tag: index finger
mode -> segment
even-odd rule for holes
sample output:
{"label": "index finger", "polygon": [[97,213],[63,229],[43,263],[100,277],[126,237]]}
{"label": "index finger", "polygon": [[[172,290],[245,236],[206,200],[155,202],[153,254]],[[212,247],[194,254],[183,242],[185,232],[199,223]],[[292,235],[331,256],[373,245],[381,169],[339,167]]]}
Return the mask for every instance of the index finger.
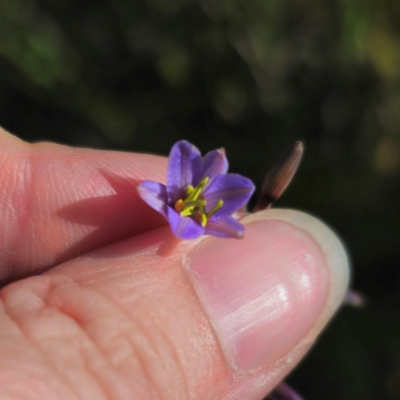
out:
{"label": "index finger", "polygon": [[143,179],[165,182],[167,158],[149,155],[75,148],[49,143],[28,144],[0,129],[0,237],[0,282],[4,283],[48,269],[57,264],[94,249],[158,227],[166,224],[162,216],[151,209],[139,198],[136,188]]}

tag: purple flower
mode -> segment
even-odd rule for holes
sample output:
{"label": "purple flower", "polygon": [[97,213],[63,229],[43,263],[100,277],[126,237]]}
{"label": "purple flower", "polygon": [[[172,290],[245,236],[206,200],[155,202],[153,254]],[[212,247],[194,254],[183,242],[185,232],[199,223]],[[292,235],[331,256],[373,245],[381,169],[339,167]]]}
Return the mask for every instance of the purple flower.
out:
{"label": "purple flower", "polygon": [[183,140],[176,143],[172,148],[170,153],[166,185],[151,181],[143,181],[138,188],[139,195],[146,203],[164,216],[169,221],[173,234],[182,239],[194,239],[203,234],[208,234],[223,237],[242,238],[244,233],[244,227],[230,215],[246,205],[255,188],[251,180],[240,175],[234,174],[227,174],[228,162],[223,151],[215,150],[208,153],[203,157],[197,147]]}

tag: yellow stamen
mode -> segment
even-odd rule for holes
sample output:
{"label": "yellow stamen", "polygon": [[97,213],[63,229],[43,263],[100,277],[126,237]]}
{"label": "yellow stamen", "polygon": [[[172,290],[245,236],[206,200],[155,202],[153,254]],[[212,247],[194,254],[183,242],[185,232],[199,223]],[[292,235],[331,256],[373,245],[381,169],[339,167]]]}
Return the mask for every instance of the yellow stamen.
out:
{"label": "yellow stamen", "polygon": [[222,207],[224,203],[223,200],[219,200],[209,212],[207,212],[207,219],[208,219],[218,211]]}
{"label": "yellow stamen", "polygon": [[204,207],[206,205],[206,201],[201,199],[197,200],[191,201],[187,201],[187,200],[183,202],[183,210],[189,207]]}
{"label": "yellow stamen", "polygon": [[203,226],[201,227],[205,227],[207,223],[207,219],[206,214],[200,212],[195,215],[195,220]]}
{"label": "yellow stamen", "polygon": [[195,208],[196,207],[189,207],[187,208],[186,208],[182,211],[180,212],[180,216],[190,216],[192,215]]}
{"label": "yellow stamen", "polygon": [[180,212],[180,215],[183,216],[190,216],[193,212],[195,208],[199,208],[204,209],[204,207],[206,203],[204,200],[196,200],[194,201],[185,201],[183,202],[183,206]]}
{"label": "yellow stamen", "polygon": [[224,201],[219,200],[215,206],[207,213],[205,212],[206,202],[202,194],[203,190],[209,181],[209,177],[205,177],[196,187],[189,185],[186,189],[186,199],[179,199],[175,204],[175,210],[179,213],[181,217],[190,217],[194,219],[204,227],[206,226],[209,218],[217,211],[222,207]]}
{"label": "yellow stamen", "polygon": [[182,211],[184,202],[183,201],[182,199],[178,199],[180,200],[176,201],[175,205],[175,209],[179,214]]}
{"label": "yellow stamen", "polygon": [[193,189],[186,200],[187,201],[197,200],[200,195],[202,192],[206,184],[208,183],[209,179],[210,178],[206,177]]}
{"label": "yellow stamen", "polygon": [[203,228],[204,227],[205,227],[207,223],[207,216],[203,213],[199,214],[201,215],[200,220],[201,218],[200,222]]}

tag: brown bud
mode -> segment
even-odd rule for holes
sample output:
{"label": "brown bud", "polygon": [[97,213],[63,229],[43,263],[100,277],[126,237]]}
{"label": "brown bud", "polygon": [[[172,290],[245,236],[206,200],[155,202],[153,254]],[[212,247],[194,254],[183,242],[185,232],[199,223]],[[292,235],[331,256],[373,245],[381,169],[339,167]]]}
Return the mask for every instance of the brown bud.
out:
{"label": "brown bud", "polygon": [[265,176],[263,184],[262,183],[261,193],[254,211],[257,211],[269,208],[273,202],[279,198],[291,181],[301,161],[304,150],[304,146],[301,141],[297,141],[292,146],[272,167]]}

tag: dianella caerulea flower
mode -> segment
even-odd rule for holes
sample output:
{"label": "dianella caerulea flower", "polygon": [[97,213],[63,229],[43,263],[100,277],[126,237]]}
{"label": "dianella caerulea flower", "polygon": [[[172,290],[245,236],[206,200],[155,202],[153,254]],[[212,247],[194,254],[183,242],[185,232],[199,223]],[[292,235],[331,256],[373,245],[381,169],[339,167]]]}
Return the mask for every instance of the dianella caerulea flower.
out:
{"label": "dianella caerulea flower", "polygon": [[167,174],[167,185],[151,181],[143,181],[137,189],[141,197],[146,203],[164,216],[169,221],[173,234],[182,239],[194,239],[203,234],[208,234],[223,237],[242,238],[244,233],[244,227],[231,215],[246,205],[255,188],[251,180],[240,175],[227,173],[228,169],[228,162],[223,150],[212,150],[203,157],[197,147],[183,140],[176,143],[171,149]]}

